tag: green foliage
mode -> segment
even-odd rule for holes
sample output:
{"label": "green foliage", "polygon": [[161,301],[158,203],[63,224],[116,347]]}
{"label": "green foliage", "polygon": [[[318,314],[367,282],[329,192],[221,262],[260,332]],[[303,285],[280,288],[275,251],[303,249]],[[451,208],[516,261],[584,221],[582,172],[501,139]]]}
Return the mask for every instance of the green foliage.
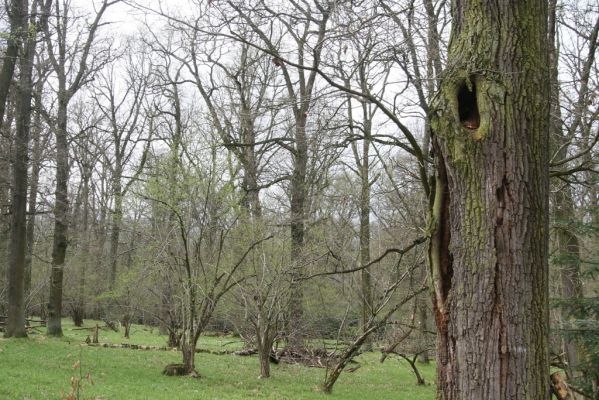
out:
{"label": "green foliage", "polygon": [[[108,399],[201,399],[346,399],[350,400],[402,398],[413,400],[432,400],[434,396],[434,386],[417,386],[406,362],[397,363],[390,360],[383,364],[378,363],[378,354],[372,353],[364,354],[357,359],[364,366],[353,373],[343,374],[332,395],[326,395],[318,389],[324,378],[324,369],[281,364],[277,366],[273,378],[263,380],[257,379],[258,358],[200,353],[201,362],[198,369],[202,379],[178,378],[164,376],[160,373],[166,364],[180,361],[180,352],[172,351],[117,349],[89,347],[81,343],[87,332],[79,330],[72,330],[73,326],[64,320],[65,338],[53,339],[33,334],[30,339],[0,339],[0,399],[56,399],[65,388],[65,382],[69,382],[73,373],[73,364],[82,359],[88,369],[93,369],[94,385],[85,385],[85,397]],[[146,327],[135,325],[132,329],[131,343],[142,344],[163,344],[167,339]],[[222,350],[234,349],[242,343],[230,337],[219,338],[201,337],[199,345],[201,349]],[[117,333],[101,331],[100,341],[125,342]],[[433,381],[434,365],[420,367],[428,382]]]}
{"label": "green foliage", "polygon": [[599,297],[592,297],[569,302],[569,306],[574,307],[575,311],[579,318],[573,321],[570,327],[563,332],[563,335],[577,345],[582,354],[579,354],[579,369],[584,372],[581,377],[575,383],[587,393],[593,393],[593,381],[599,380]]}
{"label": "green foliage", "polygon": [[584,282],[583,289],[583,298],[554,298],[551,302],[553,306],[567,311],[567,319],[563,327],[559,329],[560,335],[569,342],[575,345],[578,350],[578,367],[575,373],[576,378],[574,384],[588,394],[599,395],[597,392],[593,393],[593,382],[599,381],[599,288],[597,279],[599,275],[599,264],[594,248],[596,247],[597,225],[590,223],[561,222],[556,221],[553,225],[563,228],[567,228],[576,233],[579,240],[582,244],[580,258],[573,254],[568,252],[554,254],[551,258],[551,264],[560,268],[574,266],[579,269],[580,279]]}
{"label": "green foliage", "polygon": [[66,394],[63,392],[61,396],[61,400],[73,400],[88,399],[92,400],[97,399],[94,397],[87,397],[83,395],[85,388],[86,384],[95,385],[91,375],[91,371],[87,371],[84,375],[83,370],[81,363],[81,358],[72,365],[73,371],[73,375],[70,380],[71,384],[70,391]]}

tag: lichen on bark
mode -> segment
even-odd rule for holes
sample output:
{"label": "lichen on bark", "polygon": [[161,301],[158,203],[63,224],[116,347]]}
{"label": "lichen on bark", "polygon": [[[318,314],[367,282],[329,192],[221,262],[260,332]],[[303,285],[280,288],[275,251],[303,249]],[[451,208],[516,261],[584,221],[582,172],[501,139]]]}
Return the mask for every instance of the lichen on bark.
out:
{"label": "lichen on bark", "polygon": [[440,399],[541,399],[547,396],[547,241],[548,145],[547,140],[549,107],[546,30],[547,6],[539,0],[508,2],[497,0],[456,1],[452,7],[453,21],[447,67],[431,110],[431,118],[437,175],[430,225],[431,240],[430,253],[434,292],[434,303],[438,332],[438,390]]}

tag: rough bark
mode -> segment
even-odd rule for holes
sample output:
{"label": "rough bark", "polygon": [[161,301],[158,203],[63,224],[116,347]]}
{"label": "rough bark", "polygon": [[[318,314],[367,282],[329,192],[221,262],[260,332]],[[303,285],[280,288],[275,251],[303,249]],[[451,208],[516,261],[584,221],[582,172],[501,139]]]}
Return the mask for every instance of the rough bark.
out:
{"label": "rough bark", "polygon": [[269,378],[270,376],[270,354],[271,350],[265,348],[259,351],[260,367],[260,378],[262,379]]}
{"label": "rough bark", "polygon": [[308,155],[308,149],[306,133],[306,120],[304,106],[298,111],[300,115],[296,116],[295,145],[293,168],[290,191],[290,219],[291,241],[291,261],[293,265],[292,277],[293,283],[290,291],[288,337],[288,345],[293,348],[304,347],[303,292],[300,281],[302,273],[302,256],[304,244],[307,185],[306,179]]}
{"label": "rough bark", "polygon": [[[50,296],[48,306],[48,315],[47,334],[54,336],[62,336],[61,318],[62,314],[63,280],[63,271],[68,241],[67,237],[68,223],[68,183],[69,175],[68,152],[67,121],[67,113],[68,101],[64,96],[60,96],[57,116],[56,143],[56,184],[55,191],[53,247],[52,254],[50,284]],[[62,88],[58,90],[64,93],[64,81],[62,81]]]}
{"label": "rough bark", "polygon": [[[10,202],[12,179],[12,168],[11,161],[12,157],[10,154],[12,148],[13,130],[6,127],[12,127],[15,116],[15,107],[11,105],[8,109],[6,116],[6,122],[0,130],[0,155],[0,169],[6,173],[0,176],[0,243],[6,244],[0,247],[0,259],[5,261],[0,263],[0,282],[5,288],[7,275],[8,245],[10,234]],[[0,313],[6,316],[7,294],[5,290],[0,299]]]}
{"label": "rough bark", "polygon": [[[364,102],[361,104],[362,114],[362,121],[364,136],[360,152],[356,143],[352,141],[352,150],[354,154],[354,158],[357,168],[357,172],[360,183],[360,191],[358,203],[359,223],[360,265],[368,265],[371,257],[370,250],[370,214],[371,210],[370,206],[371,188],[372,183],[370,180],[370,149],[372,130],[372,123],[373,113],[370,105]],[[366,268],[361,271],[360,293],[361,297],[361,329],[362,333],[366,332],[370,319],[374,316],[373,307],[372,284],[370,269]],[[351,97],[348,95],[348,119],[350,126],[350,134],[354,136],[354,127],[355,123],[351,103]],[[359,76],[361,89],[366,92],[368,90],[365,66],[361,66],[359,70]],[[371,347],[368,341],[365,346],[369,351]],[[347,80],[345,86],[349,88],[351,83]]]}
{"label": "rough bark", "polygon": [[[29,295],[31,287],[32,262],[35,233],[35,226],[37,202],[37,192],[38,192],[42,153],[43,151],[41,140],[41,114],[37,111],[34,121],[34,131],[31,167],[31,175],[29,188],[28,205],[28,215],[26,236],[27,250],[26,257],[25,278],[24,289],[26,298]],[[36,93],[41,95],[42,86],[41,82],[37,84]]]}
{"label": "rough bark", "polygon": [[434,293],[434,309],[438,332],[437,375],[438,398],[445,400],[486,399],[548,399],[548,289],[547,285],[548,209],[548,136],[549,104],[547,34],[547,3],[539,0],[508,2],[497,0],[454,1],[452,8],[453,21],[448,60],[437,102],[433,105],[431,125],[434,133],[437,175],[431,220],[431,241],[430,256]]}
{"label": "rough bark", "polygon": [[428,298],[420,296],[416,298],[417,305],[419,336],[420,343],[422,347],[418,349],[419,351],[417,359],[419,363],[428,364],[430,361],[429,352],[426,347],[427,347],[429,333],[428,332],[428,309],[427,304],[429,300]]}
{"label": "rough bark", "polygon": [[272,347],[274,341],[275,333],[272,326],[269,326],[265,324],[266,326],[259,327],[259,326],[256,327],[257,339],[257,347],[260,363],[260,378],[270,378],[270,367]]}
{"label": "rough bark", "polygon": [[19,48],[21,45],[23,37],[27,35],[27,25],[22,24],[28,9],[28,0],[12,0],[10,7],[8,10],[10,21],[10,33],[7,39],[6,49],[2,61],[2,68],[0,71],[0,129],[4,120],[4,116],[10,87],[12,81],[17,60],[19,57]]}
{"label": "rough bark", "polygon": [[[364,110],[364,129],[366,138],[363,140],[362,149],[362,160],[359,164],[360,170],[360,204],[359,208],[360,218],[360,259],[361,265],[368,265],[371,257],[370,254],[370,188],[371,184],[370,179],[370,142],[369,138],[371,133],[371,116],[368,115],[367,106],[363,104]],[[373,316],[373,301],[371,275],[369,269],[365,268],[361,272],[362,318],[362,332],[364,333],[367,329],[368,322]]]}
{"label": "rough bark", "polygon": [[[25,325],[25,304],[24,287],[26,248],[26,216],[28,180],[28,150],[31,116],[33,54],[35,50],[35,36],[28,35],[29,18],[28,13],[28,1],[23,1],[19,9],[20,30],[26,35],[22,40],[23,46],[19,59],[20,67],[20,75],[18,86],[16,121],[16,130],[14,141],[13,177],[11,211],[10,238],[7,276],[8,280],[8,310],[6,324],[5,337],[23,337],[27,336]],[[14,8],[12,12],[18,12]]]}
{"label": "rough bark", "polygon": [[195,347],[196,347],[195,343],[191,343],[184,339],[181,344],[181,347],[183,358],[184,374],[189,375],[196,374],[195,367]]}
{"label": "rough bark", "polygon": [[89,199],[90,191],[89,184],[92,173],[92,168],[86,155],[81,169],[82,175],[82,189],[81,198],[83,203],[82,218],[82,225],[79,233],[82,238],[80,267],[77,291],[77,302],[73,309],[73,319],[76,326],[82,326],[85,315],[86,283],[86,273],[90,257],[91,237],[91,233],[89,225],[90,214]]}
{"label": "rough bark", "polygon": [[[115,163],[114,174],[112,179],[114,200],[114,208],[112,216],[112,226],[110,240],[110,244],[109,259],[111,264],[110,271],[109,282],[111,291],[115,287],[117,272],[118,258],[119,242],[122,217],[123,213],[122,206],[122,198],[123,200],[121,179],[122,173],[122,162],[117,154],[117,159]],[[118,145],[117,147],[117,152],[119,152]]]}
{"label": "rough bark", "polygon": [[93,42],[102,17],[107,8],[114,3],[104,0],[88,30],[87,36],[75,45],[80,54],[78,65],[70,65],[67,50],[70,10],[67,3],[63,4],[56,3],[54,13],[52,9],[53,0],[48,0],[42,5],[46,16],[52,15],[56,20],[58,26],[54,43],[47,21],[40,24],[45,31],[46,39],[46,49],[50,63],[57,76],[57,111],[54,129],[56,141],[56,177],[54,215],[54,227],[50,282],[50,293],[48,305],[48,318],[47,331],[48,335],[57,336],[62,336],[61,318],[62,314],[63,280],[63,272],[68,242],[68,214],[69,146],[67,124],[68,120],[67,115],[70,101],[93,72],[88,66],[88,59]]}

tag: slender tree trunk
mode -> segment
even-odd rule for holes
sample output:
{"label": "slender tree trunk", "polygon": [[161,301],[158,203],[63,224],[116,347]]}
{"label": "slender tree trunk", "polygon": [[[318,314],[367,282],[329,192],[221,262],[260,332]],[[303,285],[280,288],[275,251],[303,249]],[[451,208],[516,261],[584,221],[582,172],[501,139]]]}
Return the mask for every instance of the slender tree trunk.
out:
{"label": "slender tree trunk", "polygon": [[[364,129],[366,133],[366,137],[363,141],[362,154],[362,160],[360,164],[360,183],[361,187],[360,200],[360,259],[361,265],[367,265],[370,261],[370,193],[370,157],[369,153],[370,143],[371,121],[366,109],[366,105],[364,105]],[[368,328],[368,322],[373,316],[373,302],[371,274],[369,269],[362,269],[361,274],[362,316],[362,332],[364,333]],[[366,342],[367,350],[371,350],[370,341]]]}
{"label": "slender tree trunk", "polygon": [[290,204],[291,224],[291,261],[293,266],[292,279],[293,280],[290,293],[288,332],[288,345],[293,348],[300,348],[304,346],[304,338],[305,330],[303,314],[303,289],[300,282],[302,270],[305,224],[306,180],[308,153],[308,148],[305,127],[307,121],[303,106],[300,110],[300,115],[296,117],[297,122],[295,138],[296,142],[294,157],[294,169],[291,181],[291,200]]}
{"label": "slender tree trunk", "polygon": [[438,331],[437,372],[438,397],[443,400],[492,399],[548,399],[548,272],[547,263],[548,241],[548,164],[549,86],[547,36],[547,3],[539,0],[508,2],[501,0],[454,1],[452,9],[453,19],[448,61],[437,102],[432,106],[437,176],[432,215],[432,231],[430,255],[434,292],[434,308]]}
{"label": "slender tree trunk", "polygon": [[195,372],[195,346],[190,343],[186,341],[182,341],[181,344],[183,358],[183,362],[186,374],[190,374]]}
{"label": "slender tree trunk", "polygon": [[[429,301],[430,297],[419,295],[416,299],[417,305],[418,321],[420,342],[422,346],[426,346],[418,350],[420,351],[417,358],[419,363],[428,364],[430,360],[429,356],[429,352],[426,347],[428,341],[427,336],[429,335],[428,330],[428,311],[427,302]],[[423,282],[423,279],[418,280]]]}
{"label": "slender tree trunk", "polygon": [[263,349],[259,352],[260,362],[260,378],[269,378],[270,376],[270,349]]}
{"label": "slender tree trunk", "polygon": [[25,325],[25,304],[24,287],[26,248],[26,215],[28,180],[28,150],[31,116],[33,54],[35,50],[35,37],[28,35],[29,30],[28,1],[22,1],[20,8],[11,10],[18,13],[22,33],[27,36],[22,40],[23,48],[20,58],[20,77],[18,85],[16,128],[16,133],[14,139],[14,151],[10,238],[7,276],[8,280],[8,310],[6,324],[5,337],[23,337],[27,336]]}
{"label": "slender tree trunk", "polygon": [[196,377],[198,376],[197,372],[195,368],[195,359],[197,342],[200,333],[194,330],[189,327],[184,328],[183,335],[181,339],[181,347],[183,359],[184,370],[184,374]]}
{"label": "slender tree trunk", "polygon": [[[43,151],[41,141],[41,115],[38,111],[35,116],[34,129],[33,147],[32,151],[33,155],[31,164],[31,180],[29,189],[28,206],[28,215],[26,236],[27,248],[26,258],[25,279],[24,288],[26,297],[30,295],[32,275],[32,263],[35,234],[35,224],[36,216],[37,196],[40,174],[42,153]],[[41,84],[38,84],[37,92],[41,95]]]}
{"label": "slender tree trunk", "polygon": [[[107,165],[108,161],[105,157],[102,163],[102,170],[99,179],[100,185],[100,192],[98,195],[98,203],[97,210],[92,210],[93,213],[98,215],[95,225],[95,256],[103,260],[105,256],[104,250],[107,239],[107,218],[108,212],[109,194],[107,174],[108,167]],[[109,283],[109,276],[104,275],[105,283]]]}
{"label": "slender tree trunk", "polygon": [[121,183],[122,167],[122,162],[117,156],[113,179],[114,209],[112,217],[112,227],[110,241],[110,246],[109,259],[111,263],[110,274],[110,290],[114,289],[115,287],[117,273],[118,257],[120,233],[122,218],[122,187]]}
{"label": "slender tree trunk", "polygon": [[[572,230],[572,223],[577,220],[574,210],[572,194],[569,186],[558,190],[553,193],[553,198],[555,225],[554,224],[555,233],[554,240],[556,257],[553,258],[554,264],[558,267],[561,285],[561,299],[568,301],[580,300],[583,296],[583,289],[580,274],[580,248],[578,239]],[[566,373],[569,380],[576,376],[576,370],[578,366],[578,350],[576,344],[566,338],[563,338],[563,346],[567,361]],[[570,320],[576,317],[576,308],[565,304],[561,309],[562,325],[566,328],[570,327]]]}
{"label": "slender tree trunk", "polygon": [[[62,336],[61,318],[62,314],[63,280],[63,270],[68,242],[67,238],[68,224],[68,191],[69,169],[68,159],[69,155],[67,123],[67,115],[69,102],[86,81],[91,78],[90,74],[93,70],[88,64],[88,59],[97,30],[101,25],[101,20],[104,13],[109,6],[116,3],[104,0],[95,15],[95,19],[88,27],[87,36],[82,35],[77,37],[76,41],[70,46],[67,39],[71,21],[70,10],[70,3],[66,2],[62,4],[56,3],[53,10],[53,0],[46,0],[43,5],[46,20],[40,25],[46,34],[46,49],[51,64],[57,76],[57,107],[56,124],[54,128],[56,139],[56,179],[54,213],[55,218],[50,283],[50,297],[48,305],[48,335]],[[56,32],[55,37],[51,35],[48,22],[49,14],[55,19]],[[77,53],[80,58],[74,63],[69,66],[67,50]]]}
{"label": "slender tree trunk", "polygon": [[[13,130],[11,129],[14,119],[15,107],[11,105],[7,111],[6,118],[6,122],[0,129],[0,169],[6,173],[0,176],[0,243],[4,243],[0,248],[0,260],[6,260],[0,263],[0,284],[5,286],[7,281],[8,267],[8,246],[10,235],[10,218],[11,190],[13,177],[12,158],[11,152],[13,148]],[[0,300],[0,314],[6,315],[7,294],[4,290],[4,294]]]}
{"label": "slender tree trunk", "polygon": [[[243,183],[245,193],[245,197],[244,201],[249,215],[255,221],[259,221],[262,216],[262,210],[259,197],[258,174],[258,165],[256,157],[256,147],[255,149],[256,134],[254,128],[254,122],[252,118],[254,114],[250,108],[244,105],[248,103],[247,99],[244,99],[242,107],[240,111],[240,116],[242,123],[242,142],[244,145],[241,150],[241,161],[244,170]],[[240,95],[244,96],[243,90],[240,90]]]}
{"label": "slender tree trunk", "polygon": [[85,300],[86,296],[85,292],[86,272],[90,257],[91,235],[89,225],[89,183],[91,175],[91,167],[86,164],[82,168],[83,178],[82,176],[83,182],[82,181],[83,188],[81,196],[83,203],[82,220],[82,226],[80,234],[83,236],[83,243],[81,247],[81,255],[79,277],[77,291],[77,304],[75,308],[75,313],[78,318],[73,318],[76,326],[82,326],[86,315],[85,308],[86,310]]}
{"label": "slender tree trunk", "polygon": [[[371,105],[362,102],[362,119],[364,138],[362,141],[362,151],[360,153],[356,144],[352,142],[352,148],[360,182],[360,191],[358,208],[359,216],[359,226],[360,260],[361,265],[367,265],[370,261],[370,214],[371,210],[370,203],[371,190],[370,173],[370,149],[372,129],[372,118]],[[362,307],[361,330],[363,334],[366,331],[371,318],[373,317],[373,302],[371,274],[369,269],[363,269],[361,272],[361,293]],[[351,103],[351,97],[348,95],[348,119],[350,126],[350,132],[352,136],[355,135],[354,128],[355,122],[353,116],[353,111]],[[365,67],[361,66],[359,70],[360,85],[363,92],[368,92],[368,81],[365,72]],[[371,351],[371,344],[368,340],[364,346],[367,351]],[[350,88],[350,82],[348,78],[345,82],[345,87]]]}
{"label": "slender tree trunk", "polygon": [[[7,173],[3,176],[0,176],[0,243],[4,243],[0,248],[0,260],[4,261],[0,263],[0,284],[6,289],[8,284],[10,228],[11,216],[11,202],[13,174],[13,169],[12,156],[14,134],[13,130],[5,128],[12,126],[12,121],[14,121],[14,115],[15,107],[11,105],[6,116],[7,121],[1,131],[0,140],[2,147],[2,156],[0,162],[0,168]],[[3,316],[7,314],[8,296],[8,290],[4,290],[0,299],[0,312]]]}
{"label": "slender tree trunk", "polygon": [[[270,357],[272,349],[273,341],[273,336],[270,332],[271,328],[267,326],[263,327],[258,326],[257,328],[262,330],[261,334],[257,336],[257,342],[258,352],[260,363],[260,378],[270,378]],[[264,322],[264,324],[268,325],[268,322]]]}
{"label": "slender tree trunk", "polygon": [[[442,71],[440,51],[440,40],[438,18],[433,0],[424,0],[424,4],[427,16],[427,91],[428,95],[427,102],[427,107],[434,98],[434,94],[438,86],[437,83]],[[424,295],[420,295],[415,299],[418,303],[417,307],[419,327],[419,334],[422,345],[427,345],[428,327],[428,306],[430,303],[430,297]],[[427,159],[430,155],[430,143],[431,139],[430,134],[430,117],[425,121],[423,144],[423,156]],[[429,351],[424,349],[418,356],[418,361],[425,364],[429,364]],[[424,167],[428,177],[429,171],[429,164],[425,162]],[[426,274],[425,270],[422,274]]]}
{"label": "slender tree trunk", "polygon": [[59,105],[57,117],[56,142],[56,180],[54,214],[55,218],[50,286],[50,297],[48,305],[48,318],[47,329],[48,335],[57,336],[62,336],[62,328],[61,324],[63,289],[63,271],[67,247],[68,213],[68,182],[69,176],[68,153],[67,120],[67,106],[68,102],[63,96],[59,96]]}
{"label": "slender tree trunk", "polygon": [[348,363],[355,357],[362,346],[371,334],[375,332],[387,323],[388,319],[404,305],[418,294],[424,291],[426,288],[421,288],[414,292],[413,292],[404,297],[400,302],[389,308],[389,310],[383,315],[379,317],[378,321],[371,319],[367,328],[355,341],[347,346],[339,356],[337,363],[327,375],[322,387],[325,393],[331,393],[332,390],[335,383]]}
{"label": "slender tree trunk", "polygon": [[[576,300],[582,298],[583,290],[580,275],[580,252],[579,241],[571,226],[577,219],[575,214],[573,194],[569,186],[562,187],[563,182],[559,181],[553,189],[551,203],[553,207],[552,214],[554,218],[554,241],[556,257],[552,258],[554,264],[558,267],[561,284],[561,298],[567,300]],[[550,0],[549,5],[548,41],[550,45],[549,50],[551,71],[551,124],[550,137],[553,141],[553,148],[559,152],[556,157],[559,161],[568,157],[569,141],[562,125],[561,110],[559,99],[558,63],[557,32],[557,0]],[[566,337],[562,337],[563,350],[567,361],[566,375],[569,380],[573,378],[578,364],[578,350],[576,344]],[[563,306],[560,311],[560,317],[562,325],[569,326],[569,321],[575,314],[573,307]]]}

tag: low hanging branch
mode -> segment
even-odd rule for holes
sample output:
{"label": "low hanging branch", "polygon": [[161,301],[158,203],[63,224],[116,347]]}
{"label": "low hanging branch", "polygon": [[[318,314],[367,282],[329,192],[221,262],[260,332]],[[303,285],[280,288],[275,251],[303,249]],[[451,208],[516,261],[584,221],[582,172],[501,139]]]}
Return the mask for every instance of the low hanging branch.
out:
{"label": "low hanging branch", "polygon": [[[364,270],[380,262],[384,259],[391,254],[397,254],[401,257],[407,253],[415,247],[425,242],[429,237],[419,237],[413,241],[410,245],[402,249],[394,248],[387,249],[383,254],[368,263],[355,268],[345,269],[336,269],[332,271],[328,271],[314,274],[302,278],[302,280],[308,280],[316,277],[352,273]],[[329,250],[330,255],[337,260],[341,262],[341,258],[337,255],[331,250]]]}
{"label": "low hanging branch", "polygon": [[378,321],[370,320],[368,324],[368,329],[349,346],[347,347],[339,358],[339,361],[325,380],[323,384],[323,391],[326,393],[331,393],[333,386],[346,366],[356,354],[369,336],[383,326],[392,315],[410,300],[427,289],[428,287],[424,286],[419,289],[406,296],[403,300],[394,306]]}
{"label": "low hanging branch", "polygon": [[418,356],[421,353],[417,353],[410,357],[403,353],[396,352],[392,352],[407,361],[410,365],[417,379],[417,385],[425,385],[425,381],[423,377],[420,373],[416,365],[416,360]]}

